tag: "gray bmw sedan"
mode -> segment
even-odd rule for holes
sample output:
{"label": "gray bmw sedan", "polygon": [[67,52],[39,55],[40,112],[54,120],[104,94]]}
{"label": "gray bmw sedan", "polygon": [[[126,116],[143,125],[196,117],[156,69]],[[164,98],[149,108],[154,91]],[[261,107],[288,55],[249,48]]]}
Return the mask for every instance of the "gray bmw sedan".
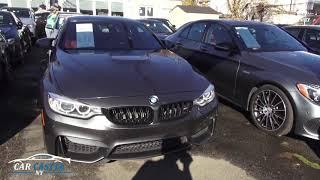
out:
{"label": "gray bmw sedan", "polygon": [[170,51],[164,48],[154,34],[140,23],[130,19],[118,18],[85,16],[69,17],[56,39],[41,39],[37,41],[38,46],[49,49],[51,53],[48,66],[43,78],[41,88],[41,95],[43,108],[42,121],[45,142],[48,153],[71,158],[74,161],[92,163],[104,158],[108,160],[154,156],[184,149],[193,144],[202,144],[212,137],[217,117],[217,107],[218,103],[213,86],[209,81],[195,71],[187,61]]}

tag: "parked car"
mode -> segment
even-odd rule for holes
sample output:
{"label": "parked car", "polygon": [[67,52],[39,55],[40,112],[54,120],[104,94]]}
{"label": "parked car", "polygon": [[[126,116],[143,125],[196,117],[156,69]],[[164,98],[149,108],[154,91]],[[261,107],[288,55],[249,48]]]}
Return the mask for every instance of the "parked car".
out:
{"label": "parked car", "polygon": [[36,25],[35,20],[35,16],[33,10],[28,8],[16,7],[4,7],[0,9],[3,11],[8,11],[12,12],[21,20],[23,24],[27,26],[30,31],[30,34],[31,38],[35,39],[35,29]]}
{"label": "parked car", "polygon": [[46,12],[36,13],[35,16],[35,20],[36,24],[35,31],[35,35],[37,39],[46,37],[45,28],[47,20],[47,18],[50,13],[49,11],[44,11]]}
{"label": "parked car", "polygon": [[320,56],[307,52],[307,48],[286,32],[279,28],[273,25],[250,21],[216,20],[204,20],[190,23],[180,29],[174,34],[166,38],[167,43],[174,52],[186,59],[197,69],[215,84],[217,95],[250,112],[254,124],[260,129],[268,133],[279,136],[288,134],[292,129],[296,134],[315,139],[319,139],[320,97],[320,73],[319,69],[320,65]]}
{"label": "parked car", "polygon": [[8,44],[6,40],[4,35],[0,33],[0,85],[1,83],[0,87],[3,88],[3,83],[7,83],[11,78],[12,74],[12,70],[9,59]]}
{"label": "parked car", "polygon": [[42,82],[43,123],[46,146],[49,153],[70,157],[73,161],[90,162],[95,162],[103,158],[110,159],[132,158],[157,155],[186,148],[191,144],[200,144],[205,142],[213,135],[217,113],[217,100],[215,96],[214,86],[205,78],[193,70],[191,66],[184,59],[165,49],[148,28],[136,21],[123,18],[114,18],[99,16],[68,17],[58,36],[53,47],[52,40],[47,38],[38,40],[38,45],[44,48],[51,49],[52,54],[48,68]]}
{"label": "parked car", "polygon": [[157,37],[161,40],[163,40],[169,35],[173,33],[173,31],[166,25],[162,22],[157,20],[143,19],[139,20],[137,20],[141,22],[153,32],[154,32]]}
{"label": "parked car", "polygon": [[4,11],[0,11],[0,29],[1,31],[4,35],[9,45],[11,63],[14,63],[18,61],[22,61],[24,57],[30,48],[31,46],[31,40],[29,34],[28,28],[24,26],[23,25],[23,24],[13,13]]}
{"label": "parked car", "polygon": [[171,23],[168,19],[162,18],[148,18],[148,19],[161,21],[162,22],[166,25],[171,29],[171,31],[175,32],[176,30],[176,26]]}
{"label": "parked car", "polygon": [[286,26],[282,28],[284,29],[290,33],[292,35],[298,39],[304,42],[311,48],[317,53],[315,54],[320,54],[320,27],[318,26],[308,25],[310,26]]}

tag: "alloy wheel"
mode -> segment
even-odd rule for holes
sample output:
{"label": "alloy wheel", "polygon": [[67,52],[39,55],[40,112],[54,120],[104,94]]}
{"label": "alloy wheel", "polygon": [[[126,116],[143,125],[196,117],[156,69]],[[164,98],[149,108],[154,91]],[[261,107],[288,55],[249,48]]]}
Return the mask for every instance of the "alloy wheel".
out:
{"label": "alloy wheel", "polygon": [[287,117],[287,111],[286,106],[284,101],[278,93],[272,90],[265,90],[258,93],[253,103],[252,109],[254,118],[258,125],[262,128],[268,131],[275,131],[279,129],[285,122]]}

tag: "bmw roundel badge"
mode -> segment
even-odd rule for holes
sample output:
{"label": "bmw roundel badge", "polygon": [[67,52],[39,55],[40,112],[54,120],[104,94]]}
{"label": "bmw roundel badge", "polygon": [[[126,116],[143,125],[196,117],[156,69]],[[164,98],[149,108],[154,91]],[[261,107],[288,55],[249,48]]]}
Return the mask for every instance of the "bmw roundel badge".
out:
{"label": "bmw roundel badge", "polygon": [[159,100],[159,98],[155,95],[153,95],[149,97],[149,101],[151,105],[152,105],[156,104]]}

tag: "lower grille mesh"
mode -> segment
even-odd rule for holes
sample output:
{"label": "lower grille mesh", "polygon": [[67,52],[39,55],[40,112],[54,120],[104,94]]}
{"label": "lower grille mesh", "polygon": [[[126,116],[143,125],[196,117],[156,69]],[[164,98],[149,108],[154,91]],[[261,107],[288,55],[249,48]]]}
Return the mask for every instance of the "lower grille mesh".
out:
{"label": "lower grille mesh", "polygon": [[97,146],[93,146],[81,144],[75,143],[71,141],[67,138],[65,137],[64,139],[66,147],[68,152],[81,153],[85,154],[89,154],[97,152],[99,148]]}

